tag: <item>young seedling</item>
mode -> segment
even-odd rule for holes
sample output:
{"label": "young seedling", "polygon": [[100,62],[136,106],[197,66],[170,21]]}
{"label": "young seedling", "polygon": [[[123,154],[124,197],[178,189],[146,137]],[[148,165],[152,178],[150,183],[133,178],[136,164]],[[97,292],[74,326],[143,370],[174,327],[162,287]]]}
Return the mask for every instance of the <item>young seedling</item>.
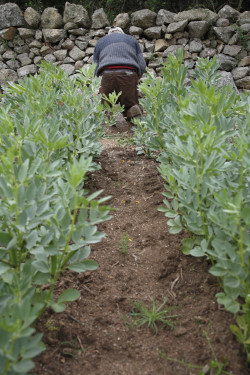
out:
{"label": "young seedling", "polygon": [[165,298],[163,302],[158,308],[154,299],[152,299],[152,305],[151,309],[146,306],[141,302],[133,303],[135,309],[129,314],[131,315],[135,325],[140,327],[145,324],[149,327],[153,328],[156,334],[158,334],[158,324],[162,324],[163,326],[167,325],[174,329],[174,324],[169,320],[177,317],[177,315],[169,315],[170,311],[177,308],[177,306],[173,306],[163,309],[167,301]]}

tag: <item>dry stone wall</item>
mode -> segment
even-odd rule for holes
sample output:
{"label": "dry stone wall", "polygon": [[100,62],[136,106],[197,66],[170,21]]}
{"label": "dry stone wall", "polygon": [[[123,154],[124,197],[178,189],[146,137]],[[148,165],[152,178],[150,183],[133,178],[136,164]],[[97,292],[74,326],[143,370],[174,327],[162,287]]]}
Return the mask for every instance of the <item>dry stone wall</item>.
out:
{"label": "dry stone wall", "polygon": [[[113,21],[113,25],[120,26],[129,34],[138,40],[148,66],[157,75],[161,68],[162,63],[166,62],[170,53],[174,53],[178,48],[183,47],[184,51],[184,62],[188,67],[190,71],[195,68],[196,61],[200,58],[211,58],[217,54],[224,83],[230,83],[239,89],[250,90],[250,11],[240,13],[226,4],[217,14],[207,9],[202,8],[173,13],[163,9],[156,13],[147,9],[136,11],[130,15],[126,13],[118,14]],[[92,63],[94,48],[99,38],[107,34],[110,26],[107,16],[102,8],[97,10],[90,16],[83,6],[66,2],[63,14],[59,13],[57,9],[51,7],[45,9],[41,15],[29,6],[23,13],[15,3],[8,3],[0,6],[0,86],[9,81],[17,81],[28,75],[39,73],[39,63],[43,60],[58,65],[70,75],[74,74],[77,70]]]}

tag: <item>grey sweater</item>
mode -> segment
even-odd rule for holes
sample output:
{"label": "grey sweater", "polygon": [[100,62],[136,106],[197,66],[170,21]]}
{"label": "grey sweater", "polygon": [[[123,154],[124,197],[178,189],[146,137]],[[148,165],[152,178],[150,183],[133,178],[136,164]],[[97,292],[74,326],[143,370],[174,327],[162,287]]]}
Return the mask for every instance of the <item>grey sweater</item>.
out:
{"label": "grey sweater", "polygon": [[135,67],[140,78],[144,72],[146,68],[146,63],[140,48],[139,44],[135,38],[129,35],[117,33],[113,33],[100,39],[97,43],[95,48],[93,60],[97,65],[95,72],[95,75],[99,75],[101,69],[107,66],[118,65],[123,65],[128,66]]}

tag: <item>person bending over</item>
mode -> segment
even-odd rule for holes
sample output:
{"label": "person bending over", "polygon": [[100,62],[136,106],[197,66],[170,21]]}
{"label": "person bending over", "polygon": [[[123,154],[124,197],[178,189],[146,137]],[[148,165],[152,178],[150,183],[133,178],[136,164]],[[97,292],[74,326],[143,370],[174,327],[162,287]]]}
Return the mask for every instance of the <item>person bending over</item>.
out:
{"label": "person bending over", "polygon": [[97,65],[95,71],[95,76],[102,76],[100,93],[107,96],[114,91],[117,93],[122,92],[118,100],[121,105],[124,106],[124,116],[129,120],[134,117],[141,116],[142,112],[139,104],[137,87],[139,78],[142,76],[146,68],[146,64],[138,42],[135,38],[124,33],[120,27],[111,27],[107,35],[98,41],[95,47],[93,59]]}

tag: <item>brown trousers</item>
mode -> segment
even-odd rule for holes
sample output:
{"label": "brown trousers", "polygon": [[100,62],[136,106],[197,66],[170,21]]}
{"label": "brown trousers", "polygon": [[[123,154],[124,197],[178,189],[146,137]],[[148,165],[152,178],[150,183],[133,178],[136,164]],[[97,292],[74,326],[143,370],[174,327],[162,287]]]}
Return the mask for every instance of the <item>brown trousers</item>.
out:
{"label": "brown trousers", "polygon": [[[104,71],[102,74],[102,78],[100,92],[102,94],[108,95],[115,91],[117,93],[122,92],[118,100],[118,101],[124,108],[124,114],[126,117],[126,111],[134,105],[139,104],[137,87],[138,83],[138,76],[136,72],[132,70],[122,69],[114,71],[107,71],[109,72]],[[103,103],[106,100],[102,99],[102,100]]]}

